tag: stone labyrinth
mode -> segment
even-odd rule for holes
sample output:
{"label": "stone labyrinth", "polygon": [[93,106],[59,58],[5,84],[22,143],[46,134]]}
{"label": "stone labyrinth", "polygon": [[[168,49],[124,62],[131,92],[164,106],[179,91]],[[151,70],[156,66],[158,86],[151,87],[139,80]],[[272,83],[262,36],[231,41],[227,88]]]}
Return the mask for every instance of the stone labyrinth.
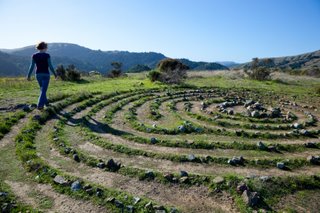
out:
{"label": "stone labyrinth", "polygon": [[183,88],[169,89],[162,89],[125,91],[105,94],[99,93],[80,94],[75,97],[69,97],[53,102],[51,106],[41,113],[31,110],[20,124],[23,128],[15,135],[16,151],[27,172],[31,172],[37,185],[49,185],[55,194],[64,194],[71,199],[82,199],[101,206],[105,209],[91,209],[92,211],[123,212],[212,212],[217,211],[236,212],[244,208],[276,210],[270,201],[276,195],[282,197],[299,190],[319,188],[320,176],[319,138],[320,130],[318,123],[319,114],[317,107],[294,101],[294,97],[284,97],[271,93],[261,93],[249,90],[225,90],[217,88],[205,88],[199,89]]}

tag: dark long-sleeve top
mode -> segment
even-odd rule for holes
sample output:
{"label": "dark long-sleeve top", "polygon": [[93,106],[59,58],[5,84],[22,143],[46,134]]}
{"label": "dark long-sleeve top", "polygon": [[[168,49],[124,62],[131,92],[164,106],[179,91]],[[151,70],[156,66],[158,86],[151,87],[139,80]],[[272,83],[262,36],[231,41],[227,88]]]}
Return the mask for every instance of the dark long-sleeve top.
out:
{"label": "dark long-sleeve top", "polygon": [[36,74],[50,74],[49,71],[50,70],[56,77],[56,74],[52,65],[50,57],[51,56],[47,53],[43,52],[39,52],[32,55],[32,60],[29,69],[28,74],[28,78],[30,78],[33,71],[36,65]]}

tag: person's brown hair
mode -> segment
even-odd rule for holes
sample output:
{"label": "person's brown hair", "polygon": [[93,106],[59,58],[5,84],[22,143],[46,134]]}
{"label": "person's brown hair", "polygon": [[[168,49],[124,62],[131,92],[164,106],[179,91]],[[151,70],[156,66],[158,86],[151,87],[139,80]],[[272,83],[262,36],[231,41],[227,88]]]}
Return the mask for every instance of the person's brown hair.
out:
{"label": "person's brown hair", "polygon": [[48,47],[47,43],[42,41],[43,42],[39,42],[36,46],[36,49],[40,50],[47,49],[47,45]]}

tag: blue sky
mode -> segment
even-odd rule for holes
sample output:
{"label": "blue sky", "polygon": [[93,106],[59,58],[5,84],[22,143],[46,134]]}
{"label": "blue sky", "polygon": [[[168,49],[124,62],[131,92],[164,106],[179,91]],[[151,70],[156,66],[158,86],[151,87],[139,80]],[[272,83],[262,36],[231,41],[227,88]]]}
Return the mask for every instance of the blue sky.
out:
{"label": "blue sky", "polygon": [[186,58],[199,61],[230,61],[243,62],[249,61],[254,57],[273,57],[299,54],[320,49],[320,0],[0,0],[0,48],[14,48],[32,45],[41,40],[49,42],[62,42],[75,43],[92,49],[111,50],[127,50],[133,52],[160,52],[171,58]]}

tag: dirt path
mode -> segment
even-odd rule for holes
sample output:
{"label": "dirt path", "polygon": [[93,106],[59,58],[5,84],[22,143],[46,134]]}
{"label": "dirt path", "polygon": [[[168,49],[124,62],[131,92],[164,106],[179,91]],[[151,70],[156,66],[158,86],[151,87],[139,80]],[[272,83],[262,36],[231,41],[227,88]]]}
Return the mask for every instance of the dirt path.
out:
{"label": "dirt path", "polygon": [[[109,212],[105,208],[94,205],[90,201],[77,200],[70,197],[66,195],[57,193],[53,189],[50,185],[40,184],[29,184],[25,182],[21,182],[5,181],[11,188],[14,193],[18,198],[20,200],[25,203],[30,205],[39,210],[47,212],[55,212],[68,213],[72,212],[87,213]],[[50,202],[48,208],[41,207],[41,199],[38,198],[43,198],[42,202]],[[32,193],[36,194],[36,196],[31,196]]]}
{"label": "dirt path", "polygon": [[[46,153],[39,153],[42,158],[53,167],[58,169],[71,175],[80,177],[94,183],[107,187],[119,189],[127,192],[131,194],[152,199],[161,204],[171,206],[176,206],[183,209],[183,212],[212,212],[212,210],[219,210],[227,212],[234,212],[235,210],[229,206],[232,201],[231,197],[225,194],[220,197],[214,197],[210,195],[206,186],[183,188],[173,185],[173,186],[161,184],[153,181],[148,182],[146,181],[142,181],[115,173],[105,172],[98,169],[89,167],[85,165],[77,163],[65,157],[60,155],[58,151],[51,147],[45,148]],[[51,124],[47,124],[39,133],[36,139],[37,146],[50,146],[42,140],[48,132],[53,123]],[[222,200],[227,201],[222,203]],[[42,148],[38,150],[45,150]]]}

